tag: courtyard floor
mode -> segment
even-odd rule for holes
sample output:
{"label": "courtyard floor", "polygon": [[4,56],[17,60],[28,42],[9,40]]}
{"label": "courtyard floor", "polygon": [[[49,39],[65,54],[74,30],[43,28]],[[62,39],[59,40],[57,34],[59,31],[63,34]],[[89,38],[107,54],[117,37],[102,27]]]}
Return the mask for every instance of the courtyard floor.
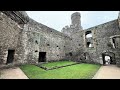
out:
{"label": "courtyard floor", "polygon": [[[23,72],[29,77],[27,78],[34,79],[92,79],[98,70],[99,70],[100,66],[101,65],[91,64],[81,63],[79,64],[80,63],[64,67],[54,69],[50,70],[46,70],[39,67],[40,66],[30,65],[24,65],[20,67]],[[48,68],[52,67],[56,67],[56,65],[59,66],[62,64],[64,66],[63,64],[67,64],[67,62],[70,63],[70,61],[67,61],[66,63],[62,61],[58,62],[56,62],[48,63],[42,66],[48,67],[46,68],[50,67]]]}
{"label": "courtyard floor", "polygon": [[93,78],[94,79],[120,79],[120,68],[116,67],[118,66],[112,65],[108,65],[110,66],[101,66],[101,67]]}
{"label": "courtyard floor", "polygon": [[0,71],[0,79],[28,79],[28,78],[19,67],[15,67],[13,68],[5,69]]}
{"label": "courtyard floor", "polygon": [[[100,68],[92,79],[120,79],[120,68],[118,68],[118,67],[114,65],[109,65],[111,66],[101,66],[101,68]],[[15,67],[13,68],[5,69],[0,71],[1,72],[0,77],[0,79],[28,79],[28,78],[19,67]]]}

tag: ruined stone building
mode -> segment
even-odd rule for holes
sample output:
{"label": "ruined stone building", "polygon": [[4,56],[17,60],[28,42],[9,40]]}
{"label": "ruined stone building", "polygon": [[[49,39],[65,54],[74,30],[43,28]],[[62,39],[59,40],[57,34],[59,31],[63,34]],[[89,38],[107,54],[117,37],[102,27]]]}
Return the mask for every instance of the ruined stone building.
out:
{"label": "ruined stone building", "polygon": [[[71,25],[69,26],[65,26],[62,30],[62,32],[60,32],[44,25],[35,21],[28,16],[25,11],[0,11],[0,66],[3,67],[9,65],[16,65],[28,63],[32,64],[36,64],[42,62],[54,61],[63,60],[73,60],[75,61],[89,63],[106,64],[106,55],[110,60],[110,64],[115,64],[120,67],[120,15],[119,13],[118,18],[112,21],[84,30],[83,29],[81,25],[81,17],[80,13],[76,12],[71,15]],[[89,34],[92,37],[88,37]]]}

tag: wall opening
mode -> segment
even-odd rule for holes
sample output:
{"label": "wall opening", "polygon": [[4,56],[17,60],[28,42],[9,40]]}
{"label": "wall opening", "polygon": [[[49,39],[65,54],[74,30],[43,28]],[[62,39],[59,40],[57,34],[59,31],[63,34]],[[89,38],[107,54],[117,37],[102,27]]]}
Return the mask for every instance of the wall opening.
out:
{"label": "wall opening", "polygon": [[38,52],[38,50],[35,50],[35,52]]}
{"label": "wall opening", "polygon": [[84,58],[85,60],[86,58],[86,53],[83,54]]}
{"label": "wall opening", "polygon": [[86,31],[85,33],[86,45],[87,48],[91,48],[94,47],[93,44],[93,37],[92,39],[93,35],[92,37],[92,31]]}
{"label": "wall opening", "polygon": [[87,42],[87,47],[89,48],[93,47],[93,44],[91,42]]}
{"label": "wall opening", "polygon": [[50,46],[50,44],[47,44],[47,46]]}
{"label": "wall opening", "polygon": [[103,65],[105,65],[116,64],[115,59],[115,57],[113,53],[108,53],[110,54],[106,53],[103,53],[102,56],[103,61]]}
{"label": "wall opening", "polygon": [[115,43],[115,38],[112,38],[113,46],[113,48],[116,48]]}
{"label": "wall opening", "polygon": [[70,52],[69,55],[72,56],[72,52]]}
{"label": "wall opening", "polygon": [[8,50],[8,53],[7,60],[6,64],[13,63],[14,59],[14,56],[15,50]]}
{"label": "wall opening", "polygon": [[106,65],[110,64],[110,56],[105,56],[105,63]]}
{"label": "wall opening", "polygon": [[113,44],[113,48],[120,48],[120,37],[113,37],[112,40]]}
{"label": "wall opening", "polygon": [[85,34],[86,38],[91,38],[92,36],[92,32],[90,31],[86,31]]}
{"label": "wall opening", "polygon": [[46,62],[46,52],[39,52],[39,57],[38,62]]}
{"label": "wall opening", "polygon": [[38,44],[38,42],[39,41],[35,40],[35,43]]}

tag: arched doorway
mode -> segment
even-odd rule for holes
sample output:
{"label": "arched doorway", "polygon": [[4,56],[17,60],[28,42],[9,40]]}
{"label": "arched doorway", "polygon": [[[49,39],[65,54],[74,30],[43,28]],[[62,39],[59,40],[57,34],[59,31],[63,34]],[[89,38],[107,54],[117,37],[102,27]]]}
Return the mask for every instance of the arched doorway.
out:
{"label": "arched doorway", "polygon": [[115,55],[113,52],[104,52],[103,54],[102,52],[103,65],[105,65],[116,64]]}

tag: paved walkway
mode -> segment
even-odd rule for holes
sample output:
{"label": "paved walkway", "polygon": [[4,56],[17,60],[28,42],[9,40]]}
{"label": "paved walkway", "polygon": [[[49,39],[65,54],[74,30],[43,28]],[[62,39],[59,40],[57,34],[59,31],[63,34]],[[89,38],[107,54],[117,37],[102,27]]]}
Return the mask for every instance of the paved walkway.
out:
{"label": "paved walkway", "polygon": [[108,65],[110,66],[101,66],[101,67],[93,78],[94,79],[120,79],[120,68],[116,67],[118,66],[112,65]]}
{"label": "paved walkway", "polygon": [[4,69],[0,71],[1,72],[0,76],[1,74],[0,79],[28,79],[28,78],[22,71],[19,67],[15,67],[15,68]]}

